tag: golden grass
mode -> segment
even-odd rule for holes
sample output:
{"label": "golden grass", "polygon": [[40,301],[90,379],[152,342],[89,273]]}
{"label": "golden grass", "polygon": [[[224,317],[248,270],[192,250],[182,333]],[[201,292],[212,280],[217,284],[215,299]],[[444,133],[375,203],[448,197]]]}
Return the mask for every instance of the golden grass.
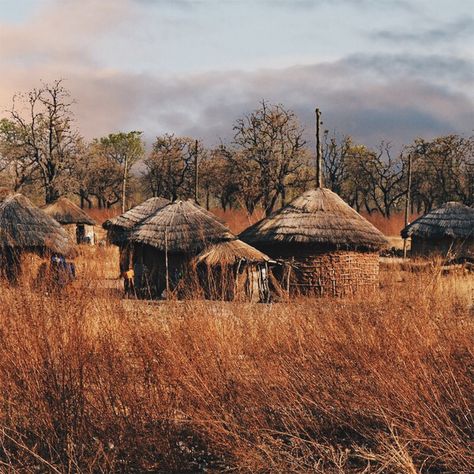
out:
{"label": "golden grass", "polygon": [[26,278],[21,288],[0,287],[2,322],[0,329],[0,462],[6,472],[189,472],[229,470],[235,472],[473,472],[473,352],[472,277],[444,277],[438,273],[383,272],[380,290],[368,296],[345,299],[306,299],[271,305],[222,303],[199,301],[173,302],[149,302],[120,299],[118,293],[104,291],[96,282],[113,277],[114,250],[107,248],[85,249],[77,264],[83,279],[63,294],[50,296],[30,290]]}

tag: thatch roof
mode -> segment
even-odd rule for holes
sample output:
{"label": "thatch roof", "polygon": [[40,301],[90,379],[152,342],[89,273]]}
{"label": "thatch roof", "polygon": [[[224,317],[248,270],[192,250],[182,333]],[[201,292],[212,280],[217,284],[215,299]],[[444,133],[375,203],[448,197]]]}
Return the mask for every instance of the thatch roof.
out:
{"label": "thatch roof", "polygon": [[30,251],[41,251],[48,250],[52,252],[64,255],[70,254],[73,248],[73,244],[66,231],[62,228],[60,224],[40,209],[32,204],[30,200],[21,194],[16,194],[7,197],[0,204],[0,248],[12,248]]}
{"label": "thatch roof", "polygon": [[401,234],[403,238],[414,237],[414,236],[426,239],[437,239],[446,237],[458,239],[474,238],[474,209],[458,202],[448,202],[442,206],[424,215],[417,219],[402,230]]}
{"label": "thatch roof", "polygon": [[171,203],[160,209],[137,225],[131,232],[128,238],[131,242],[149,245],[161,250],[176,253],[196,253],[201,251],[210,244],[222,241],[235,239],[235,237],[225,225],[217,220],[215,216],[198,205],[192,200],[178,201]]}
{"label": "thatch roof", "polygon": [[161,197],[153,197],[136,206],[124,213],[114,218],[108,220],[103,223],[103,228],[109,230],[113,228],[124,230],[129,230],[131,229],[140,222],[154,213],[158,210],[170,203],[170,201]]}
{"label": "thatch roof", "polygon": [[61,224],[73,224],[96,225],[95,221],[88,216],[81,208],[65,197],[61,197],[52,203],[42,207],[42,210],[51,217]]}
{"label": "thatch roof", "polygon": [[237,239],[235,240],[222,242],[212,245],[199,254],[195,260],[195,264],[203,264],[209,266],[215,266],[219,265],[224,266],[231,266],[244,260],[247,263],[260,263],[269,262],[270,258],[266,255],[253,247]]}
{"label": "thatch roof", "polygon": [[338,195],[328,189],[318,188],[306,192],[284,207],[245,230],[239,236],[242,240],[257,247],[264,246],[296,244],[336,248],[377,250],[385,246],[388,242],[382,233],[341,199]]}

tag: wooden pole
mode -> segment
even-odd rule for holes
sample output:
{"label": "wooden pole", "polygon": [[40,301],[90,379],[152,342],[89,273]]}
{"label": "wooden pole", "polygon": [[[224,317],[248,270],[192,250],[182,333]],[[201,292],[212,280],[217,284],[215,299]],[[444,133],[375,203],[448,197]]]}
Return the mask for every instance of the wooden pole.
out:
{"label": "wooden pole", "polygon": [[168,252],[168,241],[167,236],[168,238],[167,227],[165,230],[165,268],[166,288],[166,300],[169,300],[169,293],[170,289],[169,282],[169,273]]}
{"label": "wooden pole", "polygon": [[[407,172],[408,172],[407,188],[405,206],[405,227],[407,227],[409,223],[409,217],[411,202],[411,196],[412,174],[412,156],[413,155],[409,154],[408,159],[408,168]],[[403,250],[403,258],[407,258],[407,239],[404,239]]]}
{"label": "wooden pole", "polygon": [[322,162],[322,148],[320,138],[321,113],[319,108],[316,108],[315,112],[316,114],[316,188],[323,188]]}
{"label": "wooden pole", "polygon": [[195,201],[197,204],[199,203],[198,198],[199,175],[198,160],[198,140],[196,140],[195,143],[195,172],[194,193],[194,197]]}

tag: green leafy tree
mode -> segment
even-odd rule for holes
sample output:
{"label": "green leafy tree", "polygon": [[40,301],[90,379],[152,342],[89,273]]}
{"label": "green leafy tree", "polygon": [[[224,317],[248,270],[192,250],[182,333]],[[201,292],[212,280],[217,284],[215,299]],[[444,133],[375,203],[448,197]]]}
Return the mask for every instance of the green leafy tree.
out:
{"label": "green leafy tree", "polygon": [[138,131],[132,131],[127,133],[123,132],[111,134],[98,140],[98,145],[100,145],[100,153],[110,161],[117,164],[121,170],[121,198],[122,212],[126,212],[126,201],[131,168],[136,163],[144,157],[145,153],[145,147],[142,138],[142,132]]}

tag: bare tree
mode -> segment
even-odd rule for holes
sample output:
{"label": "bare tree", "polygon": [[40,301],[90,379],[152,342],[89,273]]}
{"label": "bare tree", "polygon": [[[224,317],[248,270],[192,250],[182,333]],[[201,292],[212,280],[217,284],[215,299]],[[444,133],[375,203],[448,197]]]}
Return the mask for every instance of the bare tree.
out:
{"label": "bare tree", "polygon": [[238,120],[234,126],[235,135],[234,144],[241,155],[236,155],[249,163],[248,169],[256,174],[261,192],[261,201],[267,215],[271,213],[279,197],[285,202],[287,190],[292,176],[295,176],[304,165],[305,161],[303,132],[294,113],[286,109],[281,105],[271,105],[263,101],[259,109]]}
{"label": "bare tree", "polygon": [[150,192],[155,196],[162,196],[174,201],[180,197],[188,198],[193,197],[195,157],[197,151],[199,162],[205,158],[206,152],[201,142],[198,141],[196,151],[196,140],[188,137],[177,137],[172,134],[166,134],[156,138],[151,154],[143,161],[146,169],[143,178]]}
{"label": "bare tree", "polygon": [[81,144],[81,138],[79,134],[73,127],[73,117],[71,109],[73,102],[68,91],[63,87],[61,79],[49,84],[44,84],[40,89],[34,89],[26,94],[21,94],[14,97],[12,107],[9,112],[9,119],[3,121],[0,129],[3,153],[7,156],[16,178],[15,186],[20,187],[26,182],[37,179],[43,188],[46,204],[58,198],[62,191],[60,183],[76,158]]}

